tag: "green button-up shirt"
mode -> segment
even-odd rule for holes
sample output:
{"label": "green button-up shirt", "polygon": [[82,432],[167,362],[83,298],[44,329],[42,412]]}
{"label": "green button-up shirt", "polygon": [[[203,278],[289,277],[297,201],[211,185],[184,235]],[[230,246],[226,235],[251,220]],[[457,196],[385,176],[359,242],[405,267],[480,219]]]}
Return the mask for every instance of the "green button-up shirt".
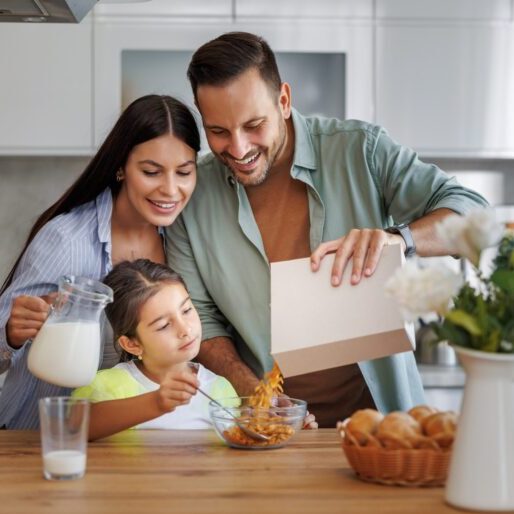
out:
{"label": "green button-up shirt", "polygon": [[[318,117],[304,117],[294,110],[292,114],[295,134],[295,150],[291,176],[307,185],[310,220],[310,245],[312,251],[322,242],[337,239],[354,228],[383,228],[395,223],[410,222],[438,208],[449,208],[460,214],[487,203],[480,195],[464,188],[434,165],[422,163],[414,151],[396,144],[380,127],[354,120],[343,121]],[[191,200],[175,223],[167,229],[167,254],[169,265],[184,277],[202,323],[204,340],[219,336],[232,337],[240,356],[259,377],[272,367],[273,362],[270,352],[270,268],[259,230],[254,218],[244,187],[235,181],[230,171],[211,154],[199,162],[197,187]],[[423,390],[412,351],[358,364],[377,406],[382,411],[408,408],[423,401]]]}

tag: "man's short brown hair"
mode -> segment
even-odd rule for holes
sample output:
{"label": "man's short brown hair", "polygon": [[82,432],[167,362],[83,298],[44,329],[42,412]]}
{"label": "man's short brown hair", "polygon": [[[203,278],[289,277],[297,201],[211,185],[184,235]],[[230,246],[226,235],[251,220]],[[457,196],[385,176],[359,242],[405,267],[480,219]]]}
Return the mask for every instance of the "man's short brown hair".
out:
{"label": "man's short brown hair", "polygon": [[273,94],[279,95],[281,88],[281,80],[274,54],[267,42],[262,37],[246,32],[230,32],[222,35],[204,44],[194,53],[188,68],[187,75],[192,87],[194,97],[197,102],[197,88],[202,85],[220,86],[224,85],[252,68],[256,68],[262,78],[267,84]]}

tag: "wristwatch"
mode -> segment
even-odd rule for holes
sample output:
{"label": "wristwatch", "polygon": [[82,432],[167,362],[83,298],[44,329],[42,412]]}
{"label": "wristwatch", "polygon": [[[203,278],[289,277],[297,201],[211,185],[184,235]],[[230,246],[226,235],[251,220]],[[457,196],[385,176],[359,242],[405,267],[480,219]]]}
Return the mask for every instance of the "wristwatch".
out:
{"label": "wristwatch", "polygon": [[416,247],[412,235],[411,231],[408,225],[404,223],[395,225],[389,227],[385,229],[386,232],[394,234],[400,234],[404,240],[406,245],[406,248],[404,253],[405,257],[413,257],[416,253]]}

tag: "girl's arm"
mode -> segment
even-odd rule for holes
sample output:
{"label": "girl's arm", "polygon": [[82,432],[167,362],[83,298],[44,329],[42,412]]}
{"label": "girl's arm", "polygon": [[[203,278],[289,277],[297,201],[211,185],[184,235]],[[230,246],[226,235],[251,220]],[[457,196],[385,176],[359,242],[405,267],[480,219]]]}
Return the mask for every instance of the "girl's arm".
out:
{"label": "girl's arm", "polygon": [[195,394],[198,383],[196,376],[189,372],[181,372],[177,373],[171,372],[163,380],[158,390],[128,398],[103,401],[91,404],[90,418],[89,439],[91,441],[105,437],[127,429],[139,424],[156,418],[168,412],[173,411],[176,407],[189,403],[191,397]]}
{"label": "girl's arm", "polygon": [[91,441],[109,436],[160,416],[164,413],[159,410],[155,396],[158,391],[156,391],[124,399],[104,401],[91,404],[90,415],[89,440]]}

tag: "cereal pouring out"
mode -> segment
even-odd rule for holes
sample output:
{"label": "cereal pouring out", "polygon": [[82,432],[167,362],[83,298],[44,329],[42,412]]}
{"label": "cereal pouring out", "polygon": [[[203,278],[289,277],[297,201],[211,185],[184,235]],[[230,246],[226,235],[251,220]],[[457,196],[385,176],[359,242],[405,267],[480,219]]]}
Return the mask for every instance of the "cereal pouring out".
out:
{"label": "cereal pouring out", "polygon": [[[249,397],[224,398],[218,401],[223,407],[218,406],[211,402],[210,407],[210,413],[217,433],[231,447],[247,449],[269,449],[284,446],[302,428],[307,406],[305,401],[279,396],[283,391],[283,378],[276,362],[271,372],[267,373],[255,389],[255,393]],[[242,430],[241,426],[247,427],[254,432],[267,436],[267,440],[259,441],[249,436]],[[235,416],[235,421],[231,415]]]}

